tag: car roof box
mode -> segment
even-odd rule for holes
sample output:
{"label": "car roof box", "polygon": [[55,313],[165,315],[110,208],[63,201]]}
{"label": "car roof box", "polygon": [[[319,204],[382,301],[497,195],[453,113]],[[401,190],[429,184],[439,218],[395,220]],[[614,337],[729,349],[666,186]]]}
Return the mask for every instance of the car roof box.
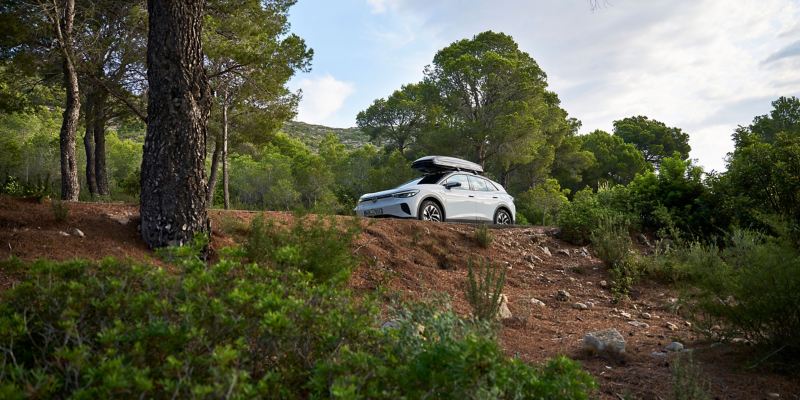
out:
{"label": "car roof box", "polygon": [[418,159],[412,163],[411,167],[414,169],[424,173],[431,173],[445,171],[467,171],[479,174],[483,172],[483,168],[478,164],[458,158],[442,156],[426,156]]}

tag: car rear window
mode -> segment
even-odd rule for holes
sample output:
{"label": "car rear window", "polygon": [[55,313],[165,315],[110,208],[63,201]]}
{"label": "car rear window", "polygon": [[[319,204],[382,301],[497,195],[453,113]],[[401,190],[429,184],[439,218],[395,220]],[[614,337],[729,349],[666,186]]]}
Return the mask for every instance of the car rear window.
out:
{"label": "car rear window", "polygon": [[493,191],[495,190],[493,185],[484,179],[479,177],[473,176],[468,176],[471,185],[473,190],[478,191]]}
{"label": "car rear window", "polygon": [[435,184],[439,182],[446,173],[436,173],[432,174],[429,174],[424,176],[418,183],[419,184]]}

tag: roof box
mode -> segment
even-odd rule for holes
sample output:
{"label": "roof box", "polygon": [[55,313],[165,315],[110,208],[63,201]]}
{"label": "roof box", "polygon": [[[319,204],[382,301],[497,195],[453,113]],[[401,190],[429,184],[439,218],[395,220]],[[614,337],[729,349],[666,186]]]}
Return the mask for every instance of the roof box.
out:
{"label": "roof box", "polygon": [[479,174],[483,172],[483,168],[478,164],[458,158],[442,156],[427,156],[418,159],[411,164],[412,168],[423,173],[430,173],[455,170],[458,171],[467,171]]}

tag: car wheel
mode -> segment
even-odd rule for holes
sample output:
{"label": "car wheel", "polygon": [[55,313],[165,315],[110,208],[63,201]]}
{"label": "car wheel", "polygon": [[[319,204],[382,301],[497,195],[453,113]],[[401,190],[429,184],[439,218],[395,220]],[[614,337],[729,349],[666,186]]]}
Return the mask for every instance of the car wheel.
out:
{"label": "car wheel", "polygon": [[419,219],[421,220],[439,222],[443,221],[443,212],[440,206],[435,202],[431,200],[424,200],[420,208]]}
{"label": "car wheel", "polygon": [[494,220],[494,223],[500,225],[508,225],[512,224],[512,219],[510,215],[507,210],[501,209],[496,212]]}

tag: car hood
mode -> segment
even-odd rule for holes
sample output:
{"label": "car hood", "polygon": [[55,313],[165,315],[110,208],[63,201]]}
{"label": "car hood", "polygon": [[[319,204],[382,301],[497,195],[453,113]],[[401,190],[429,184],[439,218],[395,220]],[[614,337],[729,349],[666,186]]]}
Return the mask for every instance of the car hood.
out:
{"label": "car hood", "polygon": [[419,185],[407,185],[409,186],[404,186],[387,190],[372,193],[368,193],[361,196],[358,201],[360,201],[390,197],[394,194],[400,192],[411,190],[419,190],[421,186]]}

